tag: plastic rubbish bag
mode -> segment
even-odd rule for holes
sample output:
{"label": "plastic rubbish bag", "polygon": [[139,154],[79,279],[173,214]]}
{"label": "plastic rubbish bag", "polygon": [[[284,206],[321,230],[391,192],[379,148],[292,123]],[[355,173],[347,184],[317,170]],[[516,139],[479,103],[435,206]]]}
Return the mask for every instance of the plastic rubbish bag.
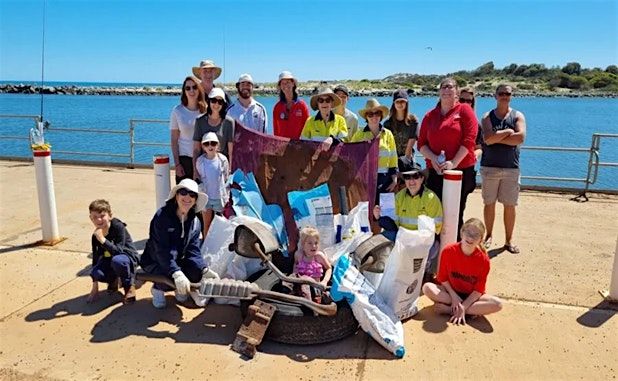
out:
{"label": "plastic rubbish bag", "polygon": [[406,319],[414,315],[418,312],[417,302],[419,297],[429,251],[435,240],[435,224],[430,217],[422,215],[418,217],[418,230],[410,230],[403,228],[399,228],[394,246],[386,262],[383,276],[378,288],[377,292],[385,302],[395,313],[399,319]]}
{"label": "plastic rubbish bag", "polygon": [[350,305],[354,315],[360,324],[362,329],[381,345],[400,359],[405,355],[403,326],[395,314],[376,292],[374,288],[355,267],[351,265],[351,261],[347,255],[341,255],[338,260],[333,271],[331,297],[336,301],[346,299]]}
{"label": "plastic rubbish bag", "polygon": [[338,214],[334,216],[336,236],[334,241],[337,243],[353,238],[358,234],[364,233],[370,231],[369,212],[368,202],[364,201],[359,203],[346,215]]}
{"label": "plastic rubbish bag", "polygon": [[296,225],[299,230],[306,226],[313,226],[320,232],[320,242],[322,247],[327,247],[332,246],[335,242],[334,219],[330,194],[327,183],[305,191],[293,191],[288,193],[288,199],[294,218]]}
{"label": "plastic rubbish bag", "polygon": [[230,243],[234,241],[234,231],[239,224],[220,216],[216,215],[213,219],[208,233],[201,248],[201,253],[205,260],[208,267],[221,277],[225,274],[229,265],[232,261],[236,254],[228,248]]}

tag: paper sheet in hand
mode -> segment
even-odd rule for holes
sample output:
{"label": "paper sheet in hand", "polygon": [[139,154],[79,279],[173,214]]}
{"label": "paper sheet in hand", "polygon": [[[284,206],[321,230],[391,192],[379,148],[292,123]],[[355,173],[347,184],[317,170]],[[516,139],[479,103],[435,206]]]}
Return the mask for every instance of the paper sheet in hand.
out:
{"label": "paper sheet in hand", "polygon": [[395,193],[381,193],[380,198],[381,216],[386,216],[391,217],[395,221]]}

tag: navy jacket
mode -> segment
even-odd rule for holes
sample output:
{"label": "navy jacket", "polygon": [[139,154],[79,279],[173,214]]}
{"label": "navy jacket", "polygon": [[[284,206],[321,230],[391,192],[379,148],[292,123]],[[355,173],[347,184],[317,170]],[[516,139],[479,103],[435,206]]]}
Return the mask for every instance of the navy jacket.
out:
{"label": "navy jacket", "polygon": [[143,269],[150,272],[149,268],[157,267],[156,272],[164,275],[171,276],[175,272],[181,270],[178,261],[195,257],[201,257],[200,240],[201,227],[193,209],[191,209],[183,225],[176,214],[177,206],[174,200],[170,200],[161,208],[157,211],[150,224],[149,233],[149,237],[139,263]]}
{"label": "navy jacket", "polygon": [[111,257],[116,255],[123,254],[127,255],[130,258],[134,265],[136,265],[138,261],[138,253],[133,243],[131,236],[126,228],[126,224],[114,217],[111,221],[110,227],[108,233],[105,237],[106,239],[105,243],[101,244],[93,234],[91,238],[92,250],[92,265],[94,266],[98,263],[100,259],[111,260]]}

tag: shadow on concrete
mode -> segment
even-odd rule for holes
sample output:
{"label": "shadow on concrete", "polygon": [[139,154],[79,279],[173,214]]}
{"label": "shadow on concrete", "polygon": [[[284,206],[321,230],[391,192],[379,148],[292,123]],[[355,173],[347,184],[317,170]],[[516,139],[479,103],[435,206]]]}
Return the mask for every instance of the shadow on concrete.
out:
{"label": "shadow on concrete", "polygon": [[[427,306],[422,309],[414,316],[409,320],[423,321],[422,327],[426,332],[437,333],[445,332],[449,325],[449,316],[442,314],[436,314],[432,306]],[[468,315],[466,318],[466,324],[475,329],[483,333],[491,333],[494,331],[493,327],[489,321],[485,316],[477,316],[472,318]]]}
{"label": "shadow on concrete", "polygon": [[[158,310],[153,307],[150,298],[139,300],[133,305],[121,305],[94,325],[91,331],[92,336],[90,341],[94,343],[100,343],[118,340],[128,336],[141,336],[151,338],[172,338],[175,342],[186,343],[207,343],[225,345],[230,345],[233,341],[241,322],[240,312],[237,307],[221,305],[210,305],[190,321],[182,321],[182,309],[175,304],[173,297],[168,296],[168,306],[164,309]],[[157,328],[161,321],[174,327]]]}
{"label": "shadow on concrete", "polygon": [[79,315],[88,316],[95,315],[115,304],[120,303],[122,295],[119,291],[109,295],[104,291],[100,291],[100,297],[96,302],[89,304],[86,302],[87,294],[81,296],[54,304],[51,307],[32,312],[25,317],[25,321],[32,322],[43,320],[50,320],[73,315]]}
{"label": "shadow on concrete", "polygon": [[39,244],[35,242],[36,243],[29,243],[15,246],[11,246],[4,248],[0,249],[0,254],[11,253],[9,252],[18,251],[24,249],[32,248],[35,247],[39,246]]}
{"label": "shadow on concrete", "polygon": [[601,326],[611,318],[618,312],[616,304],[612,304],[605,300],[590,309],[576,319],[578,323],[584,326],[592,328],[597,328]]}
{"label": "shadow on concrete", "polygon": [[489,249],[488,254],[489,258],[492,259],[496,257],[506,251],[505,246],[490,250]]}

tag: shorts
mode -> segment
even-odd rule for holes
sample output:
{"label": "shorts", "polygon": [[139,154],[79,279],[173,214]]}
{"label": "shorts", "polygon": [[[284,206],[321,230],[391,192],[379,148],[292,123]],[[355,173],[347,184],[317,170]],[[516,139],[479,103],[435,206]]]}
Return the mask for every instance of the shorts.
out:
{"label": "shorts", "polygon": [[507,206],[516,206],[518,203],[518,198],[520,187],[520,168],[509,168],[487,167],[482,166],[480,169],[482,185],[482,197],[485,205],[493,204],[497,201]]}
{"label": "shorts", "polygon": [[224,209],[224,205],[222,199],[217,199],[209,198],[207,203],[205,207],[205,209],[211,209],[217,212],[221,213]]}

